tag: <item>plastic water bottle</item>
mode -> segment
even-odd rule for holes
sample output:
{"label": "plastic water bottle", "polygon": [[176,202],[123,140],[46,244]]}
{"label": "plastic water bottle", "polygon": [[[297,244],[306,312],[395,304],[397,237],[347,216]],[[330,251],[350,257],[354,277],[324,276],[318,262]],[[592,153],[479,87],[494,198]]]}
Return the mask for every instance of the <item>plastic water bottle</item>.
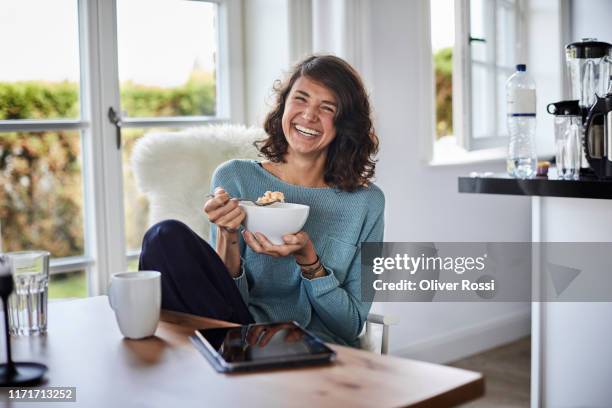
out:
{"label": "plastic water bottle", "polygon": [[509,77],[506,83],[507,107],[507,122],[509,134],[509,141],[507,161],[507,168],[508,174],[516,178],[531,178],[536,174],[537,166],[537,161],[535,143],[536,117],[536,95],[535,82],[526,71],[526,65],[520,64],[516,66],[517,71]]}

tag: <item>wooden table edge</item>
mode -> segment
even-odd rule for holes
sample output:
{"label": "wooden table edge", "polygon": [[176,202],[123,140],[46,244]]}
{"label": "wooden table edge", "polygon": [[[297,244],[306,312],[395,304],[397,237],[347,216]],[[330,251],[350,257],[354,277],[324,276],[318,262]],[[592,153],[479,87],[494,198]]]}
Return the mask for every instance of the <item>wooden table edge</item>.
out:
{"label": "wooden table edge", "polygon": [[447,391],[439,395],[427,399],[427,400],[419,402],[406,406],[412,408],[429,408],[452,407],[465,403],[473,401],[485,395],[485,382],[484,377],[481,373],[478,378],[468,383],[453,389]]}
{"label": "wooden table edge", "polygon": [[241,325],[239,324],[230,322],[211,318],[203,317],[195,315],[162,309],[160,315],[160,320],[164,322],[170,323],[182,326],[187,326],[193,328],[205,328],[228,327],[236,327]]}

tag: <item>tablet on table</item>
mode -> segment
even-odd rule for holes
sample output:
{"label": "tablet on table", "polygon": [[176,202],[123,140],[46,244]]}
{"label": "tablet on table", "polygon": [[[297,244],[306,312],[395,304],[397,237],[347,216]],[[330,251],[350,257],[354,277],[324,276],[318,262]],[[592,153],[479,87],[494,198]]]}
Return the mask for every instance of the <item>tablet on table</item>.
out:
{"label": "tablet on table", "polygon": [[201,329],[195,331],[195,336],[191,337],[192,342],[218,372],[232,372],[277,367],[288,367],[317,364],[323,364],[331,362],[335,359],[336,354],[317,337],[303,328],[296,322],[264,323],[225,328]]}

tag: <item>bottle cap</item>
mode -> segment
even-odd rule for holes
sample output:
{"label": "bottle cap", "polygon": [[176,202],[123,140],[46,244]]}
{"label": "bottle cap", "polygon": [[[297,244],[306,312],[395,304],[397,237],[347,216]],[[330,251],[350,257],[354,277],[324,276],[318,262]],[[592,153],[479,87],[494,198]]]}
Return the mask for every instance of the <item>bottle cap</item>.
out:
{"label": "bottle cap", "polygon": [[526,64],[520,64],[516,65],[517,72],[518,71],[525,72],[526,70]]}

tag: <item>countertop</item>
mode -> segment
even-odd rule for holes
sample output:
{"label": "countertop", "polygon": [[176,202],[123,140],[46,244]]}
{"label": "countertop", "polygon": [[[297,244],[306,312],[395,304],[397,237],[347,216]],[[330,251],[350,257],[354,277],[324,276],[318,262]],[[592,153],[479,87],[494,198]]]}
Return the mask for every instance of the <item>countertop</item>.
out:
{"label": "countertop", "polygon": [[602,199],[612,199],[612,180],[600,180],[593,178],[584,178],[577,180],[560,180],[555,178],[539,177],[531,179],[516,179],[511,177],[506,174],[487,174],[487,177],[478,177],[467,176],[458,178],[458,192],[463,193],[496,194],[509,195],[538,196]]}

